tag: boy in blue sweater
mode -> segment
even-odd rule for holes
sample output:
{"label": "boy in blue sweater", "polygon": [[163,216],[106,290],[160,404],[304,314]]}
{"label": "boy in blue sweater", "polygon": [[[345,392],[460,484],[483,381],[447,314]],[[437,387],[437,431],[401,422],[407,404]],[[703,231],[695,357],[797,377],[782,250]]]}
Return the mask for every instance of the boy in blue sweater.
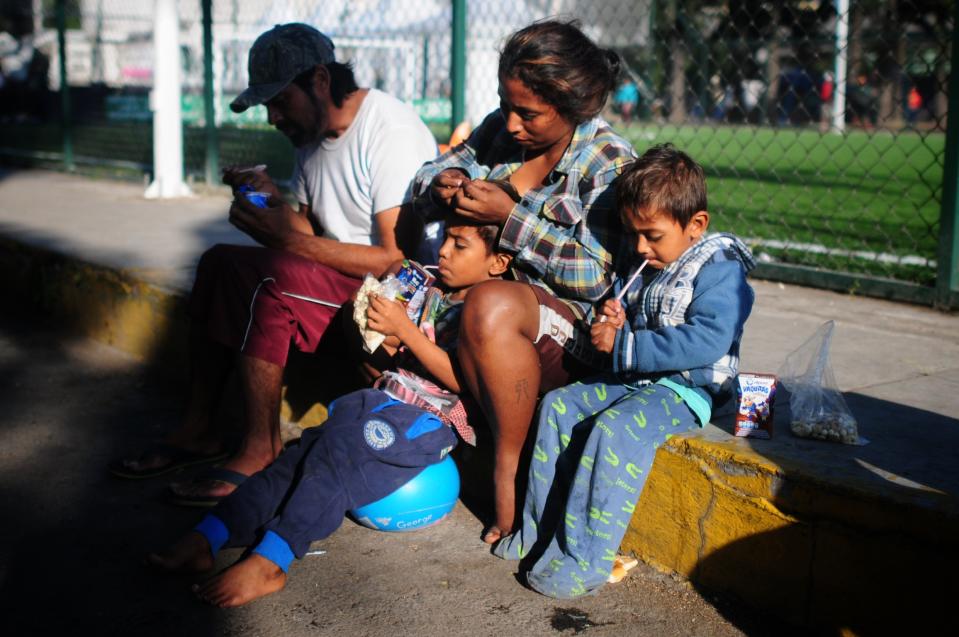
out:
{"label": "boy in blue sweater", "polygon": [[[617,205],[635,254],[624,261],[608,300],[596,309],[589,336],[596,359],[613,371],[548,393],[541,404],[521,529],[501,541],[493,550],[501,558],[523,559],[528,585],[542,594],[570,599],[596,590],[609,580],[615,558],[658,447],[672,436],[702,426],[710,420],[712,405],[729,398],[737,369],[740,340],[754,297],[745,275],[755,264],[745,244],[730,234],[709,234],[704,170],[687,155],[668,144],[651,148],[622,174],[616,183]],[[645,261],[641,286],[638,279],[618,301],[624,285]]]}

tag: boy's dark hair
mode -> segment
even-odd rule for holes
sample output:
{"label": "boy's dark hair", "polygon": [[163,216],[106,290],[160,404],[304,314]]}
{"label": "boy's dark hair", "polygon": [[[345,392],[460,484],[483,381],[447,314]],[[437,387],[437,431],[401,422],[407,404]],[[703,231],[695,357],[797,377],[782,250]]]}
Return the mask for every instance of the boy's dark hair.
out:
{"label": "boy's dark hair", "polygon": [[485,223],[453,213],[446,218],[446,226],[471,226],[476,228],[477,233],[486,245],[489,254],[496,252],[497,244],[501,228],[499,225]]}
{"label": "boy's dark hair", "polygon": [[615,182],[616,202],[620,214],[635,213],[641,210],[651,213],[667,213],[684,229],[696,212],[707,209],[707,193],[705,175],[702,167],[688,155],[667,143],[653,146],[627,167]]}
{"label": "boy's dark hair", "polygon": [[547,20],[533,23],[511,35],[499,57],[498,77],[518,79],[571,123],[577,125],[594,117],[600,112],[621,71],[621,58],[613,51],[600,48],[580,30],[577,21]]}
{"label": "boy's dark hair", "polygon": [[[325,65],[330,75],[330,87],[331,99],[337,108],[341,107],[346,97],[359,90],[354,74],[352,62],[343,63],[337,62],[332,62]],[[293,83],[300,87],[308,96],[313,96],[312,84],[315,66],[299,74],[293,79]]]}
{"label": "boy's dark hair", "polygon": [[495,252],[501,227],[497,225],[484,224],[482,225],[477,225],[477,233],[483,240],[487,247],[489,253]]}

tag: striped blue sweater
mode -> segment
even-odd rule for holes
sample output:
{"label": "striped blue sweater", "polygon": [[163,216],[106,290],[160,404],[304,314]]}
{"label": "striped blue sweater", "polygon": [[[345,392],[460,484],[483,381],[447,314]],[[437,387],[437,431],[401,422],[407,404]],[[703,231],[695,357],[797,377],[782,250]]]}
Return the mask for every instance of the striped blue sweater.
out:
{"label": "striped blue sweater", "polygon": [[[626,294],[623,303],[630,329],[622,329],[617,334],[612,355],[614,371],[624,383],[641,385],[665,378],[695,391],[711,403],[727,397],[738,369],[740,343],[745,322],[752,308],[754,294],[745,277],[756,264],[746,245],[734,235],[718,233],[705,236],[678,259],[659,272],[651,272],[641,286],[635,284]],[[620,277],[614,285],[613,292],[618,292],[627,277]]]}

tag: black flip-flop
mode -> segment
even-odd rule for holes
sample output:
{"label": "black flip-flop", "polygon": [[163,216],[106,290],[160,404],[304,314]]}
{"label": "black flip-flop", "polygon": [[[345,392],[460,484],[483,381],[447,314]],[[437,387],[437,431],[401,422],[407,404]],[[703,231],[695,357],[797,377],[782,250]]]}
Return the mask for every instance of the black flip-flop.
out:
{"label": "black flip-flop", "polygon": [[230,453],[226,451],[219,452],[212,454],[200,454],[173,445],[162,443],[158,443],[151,446],[140,455],[140,460],[152,456],[168,457],[170,461],[163,465],[140,470],[134,469],[126,466],[126,459],[117,459],[110,463],[107,470],[114,476],[130,480],[146,479],[160,476],[189,467],[206,463],[211,463],[226,459]]}
{"label": "black flip-flop", "polygon": [[249,477],[239,472],[219,467],[213,467],[201,473],[188,482],[170,484],[169,488],[170,494],[169,501],[174,504],[182,506],[201,507],[207,508],[215,506],[226,496],[196,495],[185,491],[193,488],[198,484],[206,482],[222,482],[239,486]]}

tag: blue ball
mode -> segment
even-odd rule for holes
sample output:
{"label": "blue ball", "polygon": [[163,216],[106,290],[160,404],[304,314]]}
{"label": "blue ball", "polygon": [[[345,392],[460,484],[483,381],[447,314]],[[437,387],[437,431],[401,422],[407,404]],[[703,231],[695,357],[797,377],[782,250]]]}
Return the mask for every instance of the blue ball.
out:
{"label": "blue ball", "polygon": [[438,463],[429,466],[407,483],[389,495],[375,502],[353,509],[350,513],[358,522],[370,528],[384,531],[403,532],[425,528],[442,520],[454,507],[458,497],[460,482],[457,467],[451,457],[448,456]]}

